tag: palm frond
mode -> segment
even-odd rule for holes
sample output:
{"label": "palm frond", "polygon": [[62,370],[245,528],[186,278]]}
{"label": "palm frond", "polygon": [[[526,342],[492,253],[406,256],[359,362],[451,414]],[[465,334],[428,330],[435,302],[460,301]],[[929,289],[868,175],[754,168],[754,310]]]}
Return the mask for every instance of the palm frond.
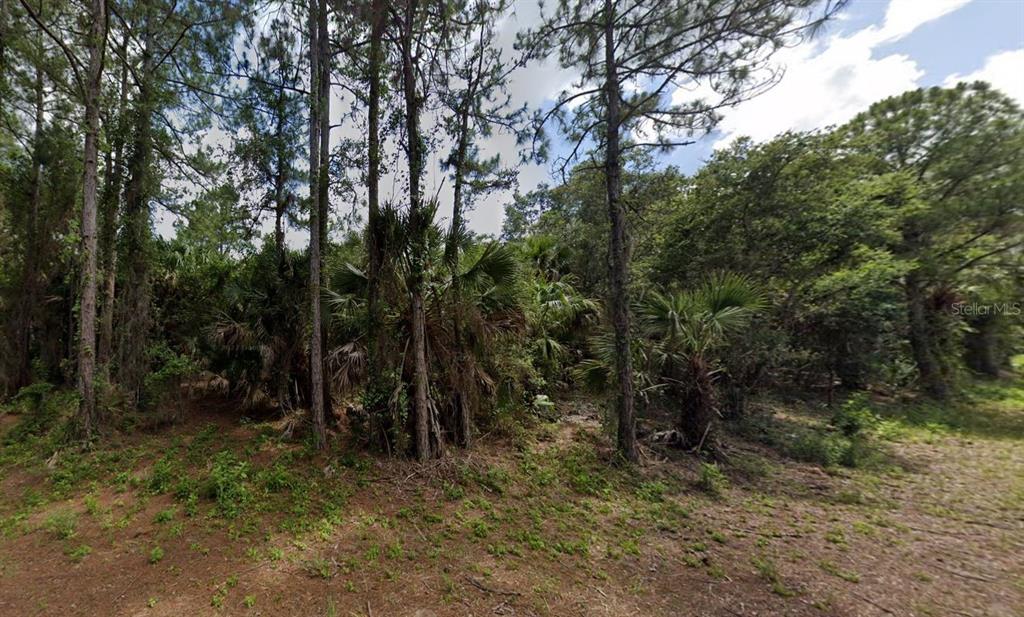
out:
{"label": "palm frond", "polygon": [[488,286],[511,288],[518,279],[518,265],[515,255],[506,246],[493,242],[488,244],[470,267],[459,275],[461,286],[468,289],[482,289]]}

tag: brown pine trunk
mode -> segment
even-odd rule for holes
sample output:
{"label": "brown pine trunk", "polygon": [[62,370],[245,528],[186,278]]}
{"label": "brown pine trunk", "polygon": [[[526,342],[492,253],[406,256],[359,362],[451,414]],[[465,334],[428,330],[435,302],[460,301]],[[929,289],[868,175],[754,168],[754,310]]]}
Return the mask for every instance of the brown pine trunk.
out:
{"label": "brown pine trunk", "polygon": [[617,449],[620,456],[627,461],[634,462],[638,460],[634,414],[633,372],[630,344],[629,284],[627,223],[621,197],[622,192],[620,138],[620,95],[615,54],[614,27],[614,0],[604,0],[605,26],[605,65],[606,129],[605,162],[606,195],[610,224],[609,264],[610,308],[614,337],[616,373],[618,383],[617,410]]}
{"label": "brown pine trunk", "polygon": [[[320,154],[319,158],[320,170],[318,175],[319,187],[318,206],[320,210],[319,221],[320,245],[320,288],[324,289],[326,273],[325,267],[328,245],[328,227],[330,207],[329,195],[330,107],[331,63],[330,41],[328,33],[328,0],[320,0],[319,43],[321,80],[320,85]],[[326,347],[329,340],[328,331],[330,320],[321,318],[321,370],[323,377],[323,393],[325,421],[333,418],[333,406],[327,360]]]}
{"label": "brown pine trunk", "polygon": [[911,272],[906,276],[905,289],[908,312],[908,335],[912,353],[918,372],[920,384],[925,393],[936,399],[944,399],[948,394],[948,388],[937,357],[931,332],[925,291],[917,273]]}
{"label": "brown pine trunk", "polygon": [[[449,266],[452,279],[451,292],[454,297],[452,315],[453,337],[453,354],[456,360],[456,370],[461,372],[468,369],[468,360],[464,342],[460,311],[461,288],[458,276],[459,246],[463,226],[462,197],[469,139],[469,109],[477,84],[476,78],[470,80],[459,110],[459,132],[454,161],[454,185],[452,221],[445,248],[445,259]],[[461,387],[462,383],[469,386],[468,380],[460,375],[451,401],[457,443],[466,448],[470,447],[472,438],[472,412],[470,401]]]}
{"label": "brown pine trunk", "polygon": [[[284,150],[283,127],[285,119],[282,112],[284,108],[284,89],[278,91],[278,97],[275,124],[275,136],[278,146],[275,156],[274,201],[275,224],[274,233],[275,250],[279,276],[283,275],[285,267],[285,253],[283,220],[288,203],[285,193],[286,175],[286,168],[288,164]],[[285,77],[281,74],[282,84]]]}
{"label": "brown pine trunk", "polygon": [[387,9],[383,0],[374,0],[371,6],[371,32],[369,57],[368,133],[367,138],[368,160],[368,219],[367,238],[369,267],[367,280],[368,288],[367,296],[369,317],[368,340],[369,367],[371,379],[382,369],[379,329],[380,325],[379,286],[384,257],[384,241],[379,202],[380,156],[380,137],[379,133],[381,86],[381,73],[383,66],[383,38]]}
{"label": "brown pine trunk", "polygon": [[150,290],[149,267],[150,215],[148,200],[153,143],[152,116],[153,94],[151,80],[153,61],[153,40],[148,28],[142,51],[140,80],[134,114],[136,124],[133,128],[131,154],[128,161],[129,178],[124,190],[124,244],[125,280],[119,304],[120,318],[119,339],[117,349],[118,379],[131,405],[138,405],[141,399],[144,379],[148,369],[146,354],[150,324]]}
{"label": "brown pine trunk", "polygon": [[[117,232],[121,202],[121,192],[123,187],[124,129],[125,104],[128,95],[127,64],[122,64],[118,106],[116,113],[115,131],[105,179],[102,204],[103,215],[100,233],[101,264],[103,272],[103,294],[100,306],[100,327],[97,358],[99,368],[104,375],[109,378],[109,367],[112,355],[116,291],[117,253]],[[121,55],[125,56],[127,52],[127,39],[121,47]]]}
{"label": "brown pine trunk", "polygon": [[83,203],[81,233],[82,239],[82,265],[80,309],[80,332],[78,362],[78,389],[80,400],[78,418],[81,434],[87,440],[92,437],[96,425],[95,372],[97,271],[97,183],[100,90],[103,65],[103,49],[106,31],[106,12],[104,0],[92,0],[92,21],[89,36],[89,61],[84,95],[86,132],[85,137],[83,181]]}
{"label": "brown pine trunk", "polygon": [[309,134],[310,178],[310,289],[311,314],[310,369],[312,407],[311,411],[314,437],[317,448],[326,447],[325,384],[323,367],[323,333],[321,309],[321,217],[325,209],[320,202],[323,195],[322,184],[326,182],[325,165],[321,159],[324,155],[326,136],[321,134],[326,122],[326,95],[330,84],[324,82],[328,71],[321,65],[326,55],[320,47],[328,42],[320,38],[326,34],[326,3],[322,0],[310,0],[309,11],[309,53],[311,74]]}
{"label": "brown pine trunk", "polygon": [[407,0],[401,43],[402,55],[403,89],[406,107],[406,134],[409,165],[409,182],[411,241],[411,270],[409,278],[412,335],[414,408],[414,440],[416,457],[421,461],[426,461],[435,454],[432,444],[432,434],[433,421],[429,395],[429,380],[426,354],[425,311],[422,292],[425,265],[424,261],[426,248],[425,235],[428,222],[423,220],[421,182],[424,164],[419,122],[421,102],[416,86],[415,63],[413,52],[414,29],[418,5],[417,0]]}
{"label": "brown pine trunk", "polygon": [[34,82],[35,105],[32,162],[28,216],[26,220],[26,242],[21,277],[21,292],[9,328],[13,360],[11,373],[8,378],[7,388],[9,395],[30,384],[32,379],[31,368],[32,336],[34,331],[40,284],[39,261],[39,215],[42,181],[42,159],[41,146],[45,99],[44,76],[42,69],[37,67]]}
{"label": "brown pine trunk", "polygon": [[998,377],[1003,364],[1003,355],[1000,343],[1001,320],[998,316],[989,314],[980,316],[971,320],[972,331],[965,336],[964,362],[972,370],[988,377]]}

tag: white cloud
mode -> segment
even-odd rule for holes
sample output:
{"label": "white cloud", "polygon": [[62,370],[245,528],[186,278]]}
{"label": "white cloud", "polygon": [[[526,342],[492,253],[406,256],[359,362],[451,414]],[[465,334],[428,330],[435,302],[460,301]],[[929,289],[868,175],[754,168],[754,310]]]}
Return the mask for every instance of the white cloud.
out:
{"label": "white cloud", "polygon": [[970,82],[977,81],[985,81],[1015,99],[1019,104],[1024,105],[1024,48],[1006,51],[989,56],[981,68],[967,75],[951,74],[946,78],[943,85],[948,87],[962,81]]}
{"label": "white cloud", "polygon": [[[840,35],[780,51],[773,60],[786,69],[780,83],[766,93],[724,112],[724,118],[718,127],[719,135],[714,147],[721,148],[741,136],[749,136],[757,140],[769,139],[787,130],[809,130],[845,122],[876,101],[917,87],[924,73],[913,59],[904,54],[895,53],[875,58],[877,48],[905,37],[924,24],[944,16],[966,4],[970,0],[892,0],[889,4],[882,24],[868,26],[849,35]],[[691,97],[691,93],[677,92],[676,102]]]}
{"label": "white cloud", "polygon": [[909,34],[925,23],[939,18],[958,9],[967,4],[971,0],[891,0],[887,8],[883,25],[879,33],[881,40],[888,42],[895,41]]}

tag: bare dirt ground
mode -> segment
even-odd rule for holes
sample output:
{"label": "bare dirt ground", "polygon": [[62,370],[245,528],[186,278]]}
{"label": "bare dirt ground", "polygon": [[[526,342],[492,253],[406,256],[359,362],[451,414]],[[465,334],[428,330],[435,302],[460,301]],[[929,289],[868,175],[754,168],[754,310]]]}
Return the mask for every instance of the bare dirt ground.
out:
{"label": "bare dirt ground", "polygon": [[[199,408],[181,425],[113,446],[91,476],[61,486],[58,462],[7,466],[0,481],[0,615],[179,616],[183,615],[410,616],[569,615],[706,616],[924,616],[1020,617],[1024,610],[1024,416],[1019,388],[1014,396],[983,403],[1004,431],[906,429],[883,443],[891,464],[873,470],[830,469],[786,459],[758,443],[729,440],[729,461],[717,497],[691,456],[652,456],[641,469],[607,469],[595,408],[583,400],[562,401],[569,420],[538,428],[539,439],[492,441],[423,468],[404,461],[338,455],[296,459],[293,446],[257,437],[260,431]],[[199,475],[221,447],[234,449],[248,465],[235,479],[254,489],[241,515],[227,517],[205,498],[191,507],[171,490],[153,490],[159,456],[179,451],[198,453],[188,462]],[[269,473],[273,464],[300,466],[310,472],[292,482]],[[204,427],[209,449],[189,446]]]}

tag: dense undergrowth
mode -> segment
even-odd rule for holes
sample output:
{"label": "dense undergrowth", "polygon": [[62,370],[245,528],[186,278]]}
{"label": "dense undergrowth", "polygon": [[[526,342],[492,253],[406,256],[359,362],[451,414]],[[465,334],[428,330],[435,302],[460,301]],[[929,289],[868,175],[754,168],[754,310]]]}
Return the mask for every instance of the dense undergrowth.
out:
{"label": "dense undergrowth", "polygon": [[[74,411],[75,395],[40,385],[22,393],[3,408],[9,422],[0,451],[0,467],[7,476],[18,470],[34,478],[8,505],[1,525],[5,534],[24,532],[31,513],[46,503],[83,495],[132,494],[143,500],[165,495],[174,501],[174,514],[220,526],[237,535],[251,535],[270,524],[280,532],[300,534],[327,528],[345,511],[347,500],[360,490],[380,481],[388,460],[348,448],[319,454],[311,443],[283,439],[276,423],[192,422],[147,434],[114,434],[87,451],[67,445],[65,429]],[[562,491],[578,496],[604,498],[628,495],[656,504],[667,491],[720,496],[730,484],[730,477],[765,476],[769,467],[789,460],[817,464],[826,469],[859,468],[881,472],[900,467],[890,451],[892,442],[976,435],[999,439],[1024,439],[1024,385],[1008,381],[977,381],[958,399],[942,404],[926,400],[896,401],[857,395],[831,409],[821,402],[764,398],[751,405],[748,415],[728,424],[721,460],[715,463],[684,462],[686,473],[671,479],[643,480],[644,475],[606,465],[610,447],[598,433],[584,441],[556,441],[561,423],[536,420],[498,440],[507,444],[492,453],[475,453],[433,465],[431,479],[421,490],[436,490],[449,502],[475,494],[503,496],[512,491],[525,491],[528,498]],[[744,443],[767,444],[774,460],[750,453]],[[650,456],[679,458],[679,454],[653,449]],[[128,523],[115,517],[104,523],[114,527]]]}

